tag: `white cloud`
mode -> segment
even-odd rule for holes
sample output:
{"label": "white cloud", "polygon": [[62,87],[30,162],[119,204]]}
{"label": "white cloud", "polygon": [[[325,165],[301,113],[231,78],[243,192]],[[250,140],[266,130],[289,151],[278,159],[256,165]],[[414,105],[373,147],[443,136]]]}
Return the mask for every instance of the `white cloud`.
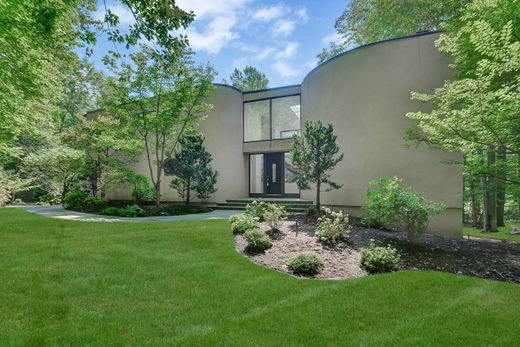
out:
{"label": "white cloud", "polygon": [[342,36],[336,32],[331,34],[330,34],[322,38],[322,43],[326,45],[327,45],[332,42],[338,44],[342,43]]}
{"label": "white cloud", "polygon": [[[120,4],[112,4],[107,6],[107,9],[111,11],[111,12],[119,17],[120,24],[125,26],[130,25],[135,23],[135,19],[130,11],[127,7]],[[106,12],[104,6],[101,6],[95,14],[95,19],[99,20],[103,20]]]}
{"label": "white cloud", "polygon": [[268,22],[273,20],[274,19],[281,17],[287,10],[283,5],[279,4],[275,5],[274,5],[267,7],[261,8],[253,12],[252,17],[255,20],[264,22]]}
{"label": "white cloud", "polygon": [[292,58],[296,54],[299,47],[299,43],[294,41],[289,43],[288,43],[284,50],[279,52],[275,54],[275,58],[278,59],[287,59]]}
{"label": "white cloud", "polygon": [[191,46],[196,50],[201,51],[205,51],[211,54],[217,54],[223,48],[231,42],[239,38],[239,34],[234,29],[237,24],[240,12],[244,10],[245,5],[250,1],[248,0],[178,0],[177,5],[185,10],[194,12],[196,16],[196,20],[185,32],[188,36]]}
{"label": "white cloud", "polygon": [[303,7],[296,12],[298,17],[304,22],[306,22],[309,18],[307,11],[308,10],[304,7]]}
{"label": "white cloud", "polygon": [[233,16],[221,16],[223,17],[218,17],[210,21],[208,25],[203,30],[189,29],[186,31],[191,45],[195,50],[207,51],[208,53],[215,54],[219,53],[222,48],[232,41],[239,37],[238,33],[231,30],[236,23],[236,18]]}
{"label": "white cloud", "polygon": [[295,21],[287,19],[281,19],[276,22],[272,29],[272,32],[275,37],[286,37],[290,35],[294,30],[296,25]]}
{"label": "white cloud", "polygon": [[193,11],[196,16],[196,20],[199,20],[207,16],[218,14],[225,14],[237,11],[238,9],[242,9],[250,0],[177,0],[176,3],[179,7],[186,11]]}
{"label": "white cloud", "polygon": [[273,55],[275,51],[275,49],[271,47],[267,47],[267,48],[262,49],[257,52],[255,53],[257,53],[253,58],[253,60],[260,61],[265,59]]}
{"label": "white cloud", "polygon": [[291,67],[285,62],[280,60],[275,62],[272,66],[273,69],[277,72],[283,77],[294,77],[299,75],[300,74],[300,70]]}

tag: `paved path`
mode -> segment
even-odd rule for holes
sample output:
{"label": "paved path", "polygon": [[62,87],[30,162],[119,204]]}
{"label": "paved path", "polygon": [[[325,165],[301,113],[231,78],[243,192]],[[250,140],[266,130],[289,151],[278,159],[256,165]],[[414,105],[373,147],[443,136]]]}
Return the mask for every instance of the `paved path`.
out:
{"label": "paved path", "polygon": [[162,216],[140,217],[133,218],[123,217],[109,216],[94,214],[78,212],[66,210],[59,205],[46,206],[32,205],[19,205],[17,206],[9,206],[13,208],[21,208],[38,215],[54,218],[88,222],[144,222],[167,221],[200,220],[221,219],[225,219],[234,214],[240,213],[243,211],[229,210],[217,210],[206,213],[192,214],[176,216]]}

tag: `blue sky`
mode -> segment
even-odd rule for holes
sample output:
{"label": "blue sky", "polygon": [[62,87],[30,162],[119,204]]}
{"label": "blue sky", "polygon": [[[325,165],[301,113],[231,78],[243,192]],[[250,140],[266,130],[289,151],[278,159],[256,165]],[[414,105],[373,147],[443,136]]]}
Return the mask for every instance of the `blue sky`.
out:
{"label": "blue sky", "polygon": [[[221,82],[223,78],[227,79],[235,67],[241,68],[248,64],[257,67],[267,75],[270,87],[274,87],[300,83],[302,79],[316,64],[316,55],[331,41],[339,39],[335,33],[334,26],[335,19],[340,15],[347,4],[347,0],[309,0],[305,1],[285,0],[278,1],[264,0],[177,0],[176,3],[185,10],[193,10],[197,17],[186,31],[198,62],[210,62],[218,72],[215,82]],[[104,69],[101,56],[113,45],[100,36],[92,58],[97,68]],[[116,1],[108,1],[108,5],[120,18],[123,27],[131,23],[133,19],[129,11]],[[102,16],[102,10],[98,15]]]}

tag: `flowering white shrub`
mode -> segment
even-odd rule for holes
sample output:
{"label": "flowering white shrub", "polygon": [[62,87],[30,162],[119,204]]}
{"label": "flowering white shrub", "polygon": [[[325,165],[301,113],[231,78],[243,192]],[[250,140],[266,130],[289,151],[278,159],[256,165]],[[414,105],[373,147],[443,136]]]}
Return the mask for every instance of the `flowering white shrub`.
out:
{"label": "flowering white shrub", "polygon": [[315,234],[319,241],[327,244],[334,245],[340,242],[348,241],[351,232],[348,228],[348,215],[341,211],[335,212],[327,208],[323,209],[321,217],[317,221],[317,228]]}

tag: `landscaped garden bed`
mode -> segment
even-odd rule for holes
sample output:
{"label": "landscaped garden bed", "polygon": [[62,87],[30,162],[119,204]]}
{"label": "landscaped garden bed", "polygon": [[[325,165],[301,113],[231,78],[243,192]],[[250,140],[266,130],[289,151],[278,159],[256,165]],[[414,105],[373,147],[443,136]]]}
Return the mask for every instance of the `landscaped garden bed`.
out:
{"label": "landscaped garden bed", "polygon": [[[483,239],[473,239],[449,240],[436,235],[425,234],[421,243],[413,244],[408,241],[406,233],[393,231],[369,228],[358,223],[350,227],[349,242],[333,246],[327,245],[318,241],[315,235],[316,224],[306,222],[306,216],[293,216],[285,221],[281,222],[280,232],[272,240],[272,247],[260,253],[252,253],[247,251],[247,243],[242,235],[235,235],[235,242],[237,250],[257,263],[287,273],[292,273],[287,266],[288,260],[300,252],[312,251],[322,259],[324,266],[322,271],[313,277],[317,278],[340,279],[364,276],[369,273],[360,265],[360,250],[364,247],[368,247],[371,239],[378,245],[384,246],[389,245],[396,249],[400,256],[400,260],[395,270],[413,269],[442,271],[515,283],[520,283],[520,245],[514,242]],[[266,223],[259,223],[259,227],[263,232],[268,232],[270,228]]]}

